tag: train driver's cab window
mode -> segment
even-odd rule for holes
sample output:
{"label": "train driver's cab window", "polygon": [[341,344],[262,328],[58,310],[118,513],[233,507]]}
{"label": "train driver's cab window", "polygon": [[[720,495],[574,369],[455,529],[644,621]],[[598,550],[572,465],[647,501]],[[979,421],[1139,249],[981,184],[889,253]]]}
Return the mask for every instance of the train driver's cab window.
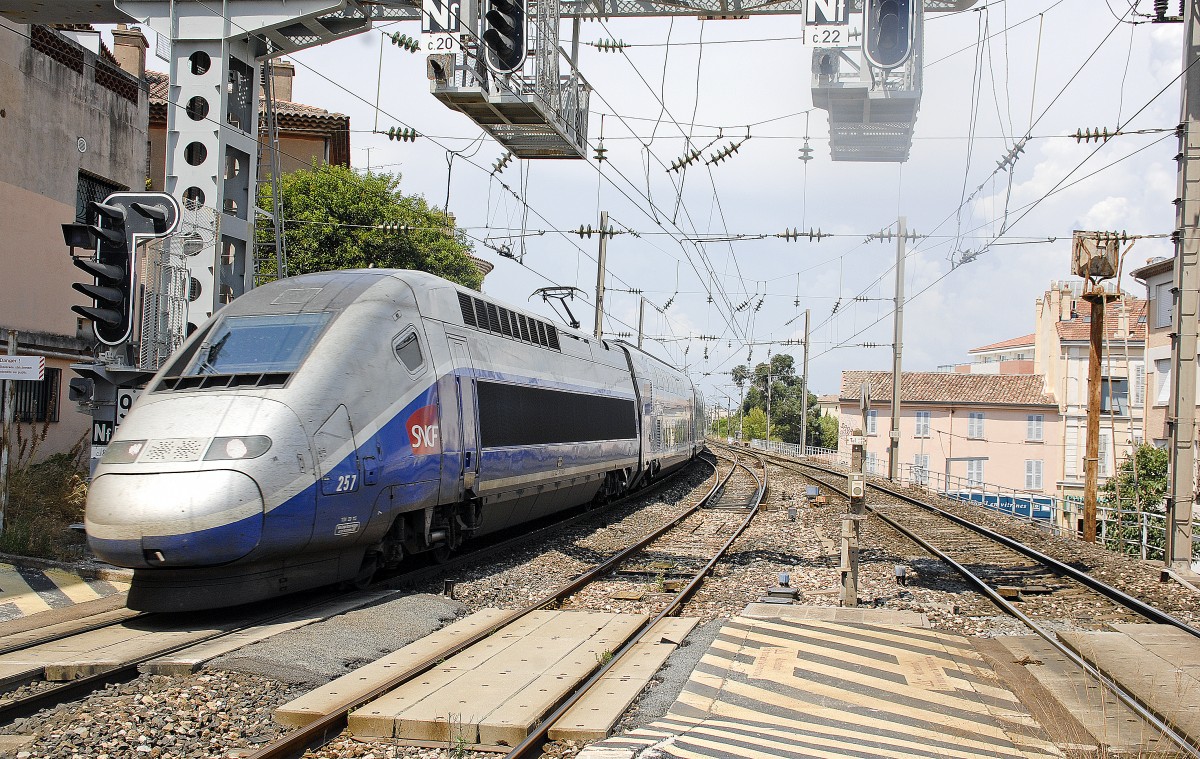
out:
{"label": "train driver's cab window", "polygon": [[285,315],[262,315],[232,316],[221,319],[204,340],[185,374],[189,375],[294,372],[310,351],[330,317],[328,313],[300,313]]}
{"label": "train driver's cab window", "polygon": [[419,340],[415,332],[409,331],[396,338],[393,343],[393,351],[399,362],[414,376],[419,373],[425,362]]}

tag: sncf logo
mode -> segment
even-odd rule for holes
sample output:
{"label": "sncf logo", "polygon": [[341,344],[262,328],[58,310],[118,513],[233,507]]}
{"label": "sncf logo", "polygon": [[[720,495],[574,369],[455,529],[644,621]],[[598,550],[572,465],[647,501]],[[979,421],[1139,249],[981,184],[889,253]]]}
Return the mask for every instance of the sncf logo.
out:
{"label": "sncf logo", "polygon": [[417,410],[407,419],[406,428],[414,455],[423,455],[440,453],[440,438],[436,406],[430,405]]}

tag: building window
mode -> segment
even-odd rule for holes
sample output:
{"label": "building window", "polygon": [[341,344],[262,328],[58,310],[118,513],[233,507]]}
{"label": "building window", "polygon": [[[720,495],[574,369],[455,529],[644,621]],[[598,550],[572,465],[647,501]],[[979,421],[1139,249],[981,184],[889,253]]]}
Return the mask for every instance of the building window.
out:
{"label": "building window", "polygon": [[1101,432],[1099,438],[1097,470],[1100,477],[1107,477],[1109,473],[1108,457],[1108,453],[1110,445],[1110,433],[1105,432]]}
{"label": "building window", "polygon": [[1156,286],[1154,293],[1155,302],[1154,307],[1155,319],[1154,324],[1155,328],[1163,328],[1172,326],[1173,304],[1172,283],[1163,283]]}
{"label": "building window", "polygon": [[124,188],[119,185],[94,175],[82,171],[78,172],[76,207],[76,223],[89,223],[87,216],[88,202],[101,202],[111,194]]}
{"label": "building window", "polygon": [[979,488],[983,486],[984,478],[984,459],[971,459],[967,461],[967,487]]}
{"label": "building window", "polygon": [[1027,425],[1026,440],[1029,442],[1040,442],[1044,440],[1043,436],[1044,414],[1029,414],[1027,417]]}
{"label": "building window", "polygon": [[931,412],[927,411],[916,411],[915,434],[916,437],[929,437],[930,433],[930,424]]}
{"label": "building window", "polygon": [[929,480],[929,474],[928,470],[929,464],[929,454],[914,454],[913,477],[915,483],[921,485],[927,485]]}
{"label": "building window", "polygon": [[1030,490],[1041,490],[1043,486],[1043,460],[1025,460],[1025,489]]}
{"label": "building window", "polygon": [[871,474],[877,474],[878,462],[878,457],[877,453],[872,452],[867,454],[865,469],[866,473]]}
{"label": "building window", "polygon": [[1169,402],[1171,390],[1170,384],[1171,362],[1171,358],[1155,359],[1155,370],[1156,384],[1155,405],[1165,405]]}
{"label": "building window", "polygon": [[875,435],[877,431],[877,410],[869,410],[867,416],[867,427],[866,434],[871,435]]}
{"label": "building window", "polygon": [[1131,405],[1139,408],[1144,406],[1146,385],[1145,364],[1134,364],[1132,368],[1134,372],[1134,381],[1133,396]]}
{"label": "building window", "polygon": [[981,412],[970,412],[968,420],[968,437],[972,439],[982,439],[984,435],[984,414]]}
{"label": "building window", "polygon": [[1117,416],[1128,416],[1129,410],[1129,381],[1125,378],[1101,378],[1101,412],[1106,413],[1111,413]]}
{"label": "building window", "polygon": [[[14,406],[14,421],[18,423],[42,423],[59,421],[58,401],[61,375],[61,369],[47,367],[42,381],[13,381],[15,401]],[[0,399],[0,409],[4,402]]]}

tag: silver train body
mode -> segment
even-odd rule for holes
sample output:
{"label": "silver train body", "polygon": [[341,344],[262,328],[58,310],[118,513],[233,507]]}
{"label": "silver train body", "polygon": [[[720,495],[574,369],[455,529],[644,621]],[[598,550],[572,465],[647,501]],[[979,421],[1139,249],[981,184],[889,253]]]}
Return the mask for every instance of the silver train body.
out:
{"label": "silver train body", "polygon": [[100,559],[135,570],[128,606],[148,610],[191,610],[246,603],[322,585],[358,580],[413,553],[455,550],[462,541],[592,501],[617,496],[694,458],[703,445],[703,398],[685,374],[627,344],[605,341],[564,329],[426,273],[392,270],[359,270],[306,275],[259,287],[228,305],[196,331],[153,379],[122,423],[95,472],[85,509],[89,545]]}

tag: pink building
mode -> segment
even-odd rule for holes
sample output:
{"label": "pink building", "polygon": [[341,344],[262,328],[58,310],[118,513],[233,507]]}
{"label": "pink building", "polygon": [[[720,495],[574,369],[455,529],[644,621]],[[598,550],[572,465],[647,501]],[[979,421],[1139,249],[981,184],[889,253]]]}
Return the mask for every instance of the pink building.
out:
{"label": "pink building", "polygon": [[[1054,397],[1044,391],[1044,377],[1031,374],[986,374],[935,372],[903,372],[901,379],[900,447],[898,461],[906,478],[912,473],[920,481],[926,472],[938,479],[949,478],[951,488],[956,490],[991,485],[1026,493],[1055,495],[1061,455],[1055,443],[1061,439],[1062,417]],[[876,371],[844,371],[839,396],[839,452],[850,453],[849,437],[853,430],[863,426],[860,410],[861,384],[869,384],[871,401],[865,428],[868,471],[886,475],[889,451],[891,408],[891,372]]]}

